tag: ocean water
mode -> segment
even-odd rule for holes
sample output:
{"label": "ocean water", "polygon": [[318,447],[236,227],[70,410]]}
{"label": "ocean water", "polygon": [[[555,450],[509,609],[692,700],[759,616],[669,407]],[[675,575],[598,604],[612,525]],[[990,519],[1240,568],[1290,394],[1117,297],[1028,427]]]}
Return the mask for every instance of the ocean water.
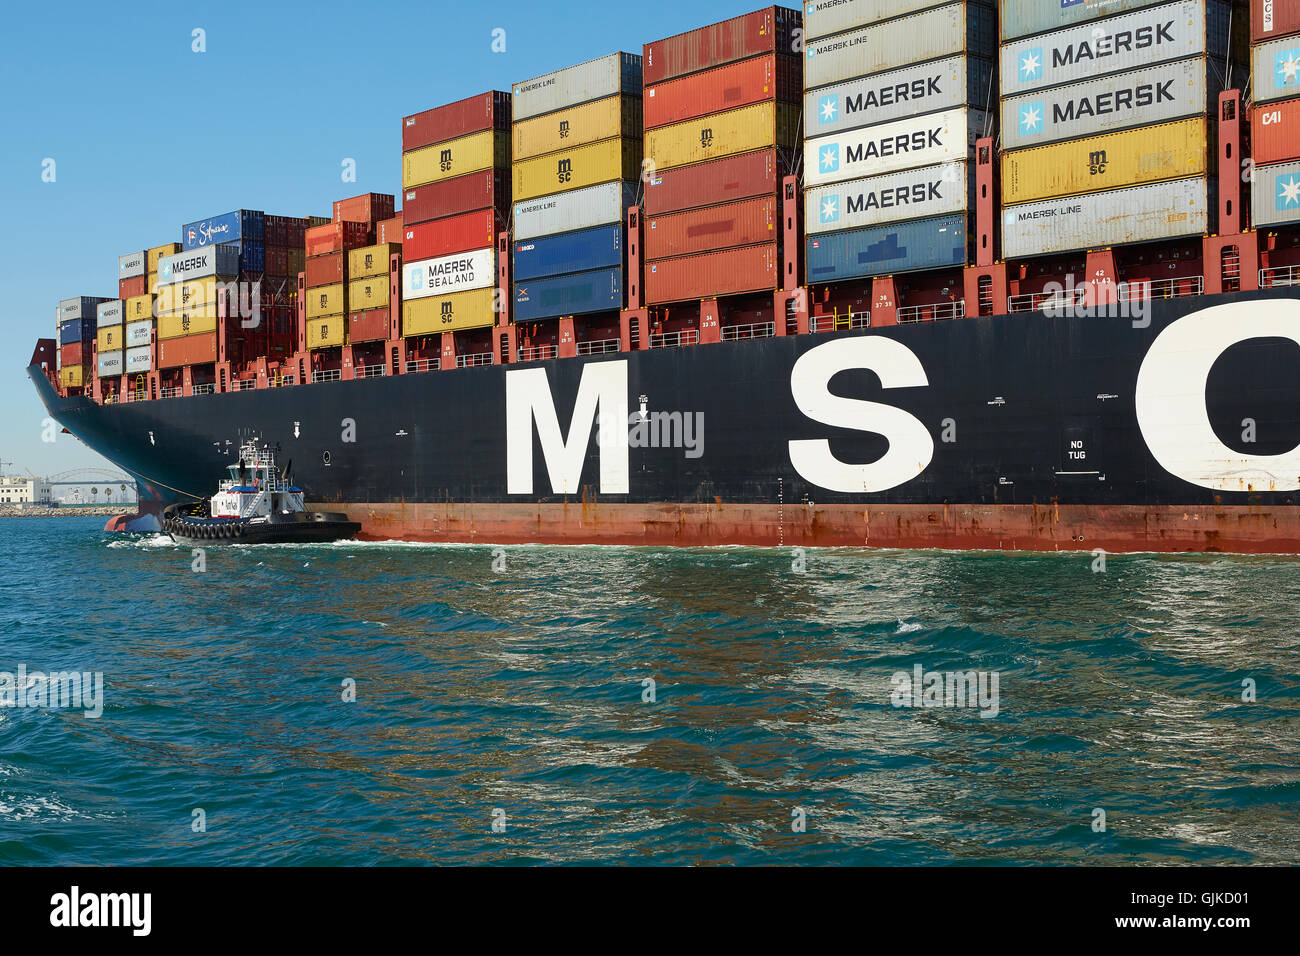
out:
{"label": "ocean water", "polygon": [[[388,543],[210,548],[201,572],[190,553],[160,537],[105,534],[100,519],[11,519],[0,522],[0,670],[103,672],[103,715],[94,720],[75,709],[0,708],[0,864],[1023,864],[1300,863],[1300,558],[1112,555],[1098,574],[1092,556],[809,549],[800,561],[792,550],[447,546]],[[973,672],[985,676],[985,706],[901,707],[895,675]]]}

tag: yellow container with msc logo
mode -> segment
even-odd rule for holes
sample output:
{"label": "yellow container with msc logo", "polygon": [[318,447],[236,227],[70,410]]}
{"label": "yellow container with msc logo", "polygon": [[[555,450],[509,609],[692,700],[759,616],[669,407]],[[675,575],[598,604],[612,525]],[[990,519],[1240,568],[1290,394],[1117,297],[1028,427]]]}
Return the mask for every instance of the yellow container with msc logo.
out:
{"label": "yellow container with msc logo", "polygon": [[568,148],[573,148],[614,137],[641,139],[642,111],[640,97],[614,96],[516,122],[512,128],[512,153],[514,162]]}
{"label": "yellow container with msc logo", "polygon": [[178,338],[194,334],[213,333],[217,327],[217,319],[214,306],[211,314],[198,314],[187,311],[175,312],[158,318],[158,336],[159,340]]}
{"label": "yellow container with msc logo", "polygon": [[489,130],[402,153],[403,169],[403,188],[410,188],[457,177],[489,168],[508,166],[510,161],[510,145],[509,132],[504,130]]}
{"label": "yellow container with msc logo", "polygon": [[513,201],[518,202],[549,194],[572,190],[616,180],[636,180],[640,176],[641,140],[617,137],[596,143],[552,153],[514,164],[512,168]]}
{"label": "yellow container with msc logo", "polygon": [[390,307],[390,284],[388,275],[383,275],[354,280],[348,284],[347,302],[349,313],[373,309]]}
{"label": "yellow container with msc logo", "polygon": [[156,305],[159,316],[185,311],[189,312],[216,315],[219,280],[215,278],[203,278],[159,286]]}
{"label": "yellow container with msc logo", "polygon": [[124,346],[124,326],[119,325],[99,329],[97,335],[97,346],[99,353],[103,353],[122,350]]}
{"label": "yellow container with msc logo", "polygon": [[127,323],[154,318],[154,296],[151,292],[129,298],[125,301],[124,310],[124,318]]}
{"label": "yellow container with msc logo", "polygon": [[409,300],[403,303],[403,336],[425,335],[432,333],[490,326],[494,323],[496,317],[493,311],[496,288],[489,288],[431,297]]}
{"label": "yellow container with msc logo", "polygon": [[376,245],[355,249],[348,252],[348,264],[347,278],[353,280],[375,276],[388,276],[390,257],[395,252],[400,252],[402,246],[397,243],[383,243]]}
{"label": "yellow container with msc logo", "polygon": [[1202,117],[1004,153],[1002,160],[1002,202],[1006,205],[1084,194],[1170,180],[1203,176],[1207,171],[1207,120]]}
{"label": "yellow container with msc logo", "polygon": [[346,286],[342,283],[336,283],[332,285],[308,289],[305,292],[305,309],[307,318],[312,319],[325,316],[340,315],[346,311]]}
{"label": "yellow container with msc logo", "polygon": [[311,350],[344,345],[347,321],[343,315],[332,315],[308,321],[306,330],[307,346]]}
{"label": "yellow container with msc logo", "polygon": [[661,170],[766,148],[792,146],[797,139],[798,117],[796,107],[783,103],[765,102],[646,131],[644,139],[645,158]]}

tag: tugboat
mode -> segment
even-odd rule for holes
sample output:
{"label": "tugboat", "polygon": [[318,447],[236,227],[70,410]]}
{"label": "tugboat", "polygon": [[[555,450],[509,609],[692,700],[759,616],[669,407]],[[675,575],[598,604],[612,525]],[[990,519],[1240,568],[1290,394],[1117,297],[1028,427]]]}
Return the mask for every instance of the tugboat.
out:
{"label": "tugboat", "polygon": [[349,539],[357,535],[362,526],[342,513],[314,512],[306,510],[303,490],[290,483],[288,466],[281,474],[276,468],[273,452],[252,440],[241,445],[238,462],[229,466],[229,477],[220,482],[218,492],[209,499],[172,505],[163,511],[162,530],[180,544],[205,544],[318,543]]}

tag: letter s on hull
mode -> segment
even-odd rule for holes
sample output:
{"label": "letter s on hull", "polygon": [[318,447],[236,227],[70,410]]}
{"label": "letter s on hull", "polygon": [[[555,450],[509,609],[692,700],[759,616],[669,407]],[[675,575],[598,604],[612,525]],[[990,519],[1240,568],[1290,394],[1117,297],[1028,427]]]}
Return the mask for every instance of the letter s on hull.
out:
{"label": "letter s on hull", "polygon": [[876,373],[885,389],[929,386],[926,374],[917,356],[903,344],[881,336],[837,340],[813,348],[800,357],[791,371],[791,389],[796,404],[806,417],[827,425],[881,434],[890,444],[885,456],[871,464],[847,464],[833,457],[828,439],[793,440],[788,443],[791,465],[804,479],[828,490],[846,493],[878,493],[902,485],[920,475],[933,460],[934,442],[926,427],[910,413],[879,403],[831,395],[828,382],[839,372],[860,367]]}
{"label": "letter s on hull", "polygon": [[1285,338],[1300,344],[1300,302],[1293,300],[1265,300],[1212,307],[1176,320],[1158,336],[1145,357],[1138,374],[1135,399],[1138,425],[1149,450],[1164,469],[1187,482],[1213,490],[1234,492],[1261,491],[1286,492],[1300,490],[1300,446],[1287,453],[1273,456],[1244,454],[1225,446],[1216,435],[1209,419],[1206,396],[1209,373],[1221,355],[1236,344],[1258,338]]}

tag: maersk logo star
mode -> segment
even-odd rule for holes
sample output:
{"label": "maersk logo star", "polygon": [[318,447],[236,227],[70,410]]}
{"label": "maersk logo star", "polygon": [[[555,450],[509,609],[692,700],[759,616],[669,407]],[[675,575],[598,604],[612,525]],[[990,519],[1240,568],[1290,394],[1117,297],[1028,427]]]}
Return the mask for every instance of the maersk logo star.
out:
{"label": "maersk logo star", "polygon": [[822,97],[819,101],[819,123],[823,124],[834,122],[838,115],[838,97],[833,94]]}
{"label": "maersk logo star", "polygon": [[821,223],[830,223],[837,222],[839,218],[838,207],[838,196],[828,196],[822,200],[820,218]]}
{"label": "maersk logo star", "polygon": [[1277,209],[1282,212],[1300,206],[1300,177],[1293,174],[1288,181],[1279,180],[1278,184],[1279,192],[1277,198]]}
{"label": "maersk logo star", "polygon": [[832,143],[821,148],[819,165],[822,172],[836,172],[839,168],[838,143]]}
{"label": "maersk logo star", "polygon": [[1032,81],[1041,78],[1043,58],[1042,47],[1025,50],[1019,57],[1019,77],[1022,82]]}
{"label": "maersk logo star", "polygon": [[1275,60],[1276,84],[1280,87],[1296,85],[1300,82],[1300,48],[1276,53]]}
{"label": "maersk logo star", "polygon": [[1034,135],[1042,132],[1044,114],[1045,110],[1042,101],[1022,105],[1020,112],[1020,131],[1022,135]]}

